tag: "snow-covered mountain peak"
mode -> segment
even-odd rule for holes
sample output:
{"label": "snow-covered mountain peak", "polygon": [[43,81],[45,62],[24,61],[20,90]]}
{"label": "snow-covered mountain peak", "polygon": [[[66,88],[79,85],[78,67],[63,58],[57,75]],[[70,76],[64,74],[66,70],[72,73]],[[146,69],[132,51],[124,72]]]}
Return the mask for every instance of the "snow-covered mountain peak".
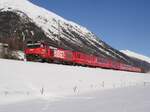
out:
{"label": "snow-covered mountain peak", "polygon": [[[88,29],[73,22],[65,19],[57,15],[52,12],[45,9],[34,4],[27,0],[1,0],[0,3],[0,10],[1,12],[8,11],[14,12],[21,16],[22,17],[26,17],[28,18],[40,28],[43,30],[45,35],[51,39],[52,43],[57,42],[65,40],[65,43],[63,41],[63,45],[67,46],[72,44],[73,45],[78,49],[81,49],[82,47],[90,49],[92,48],[94,51],[90,51],[92,52],[96,52],[95,51],[94,49],[100,50],[105,53],[106,52],[107,54],[108,55],[113,56],[108,51],[107,53],[104,48],[100,48],[99,46],[104,46],[104,43],[99,41],[99,39],[90,31]],[[67,45],[65,45],[66,41],[67,43]],[[93,48],[91,47],[92,44]],[[60,39],[61,36],[61,40]],[[86,46],[85,44],[86,42]],[[89,48],[90,46],[91,48]]]}
{"label": "snow-covered mountain peak", "polygon": [[46,16],[46,14],[51,15],[54,17],[56,17],[60,19],[62,19],[62,18],[55,14],[51,12],[46,10],[46,9],[39,7],[31,3],[30,1],[26,0],[1,0],[0,3],[0,7],[3,8],[5,9],[3,10],[19,10],[23,12],[25,12],[31,16],[30,14],[32,13],[32,16],[36,16],[41,15],[44,13],[44,16]]}
{"label": "snow-covered mountain peak", "polygon": [[1,0],[0,3],[0,10],[5,11],[17,11],[21,12],[20,11],[26,14],[27,14],[27,16],[31,18],[35,23],[37,23],[38,26],[43,28],[44,27],[42,26],[47,27],[43,30],[47,31],[49,26],[50,28],[51,24],[50,22],[53,20],[55,20],[54,24],[53,22],[54,25],[58,23],[55,23],[55,22],[59,22],[60,25],[64,23],[68,23],[77,28],[81,28],[79,29],[86,33],[90,33],[90,31],[86,29],[86,28],[76,24],[76,23],[69,21],[57,15],[52,12],[45,9],[36,5],[35,5],[29,1],[27,0]]}
{"label": "snow-covered mountain peak", "polygon": [[145,56],[134,52],[129,50],[122,50],[120,51],[127,55],[131,57],[139,59],[147,62],[150,63],[150,57]]}

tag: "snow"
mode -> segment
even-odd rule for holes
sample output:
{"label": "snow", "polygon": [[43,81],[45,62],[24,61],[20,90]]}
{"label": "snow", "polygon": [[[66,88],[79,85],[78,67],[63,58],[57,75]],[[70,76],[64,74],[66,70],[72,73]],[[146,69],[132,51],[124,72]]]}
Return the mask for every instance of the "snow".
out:
{"label": "snow", "polygon": [[148,85],[146,86],[130,87],[121,89],[123,88],[104,91],[99,91],[91,93],[79,95],[77,96],[72,96],[66,97],[60,100],[58,100],[59,98],[57,100],[43,99],[39,98],[26,101],[19,102],[12,105],[13,104],[1,105],[0,107],[0,111],[3,112],[149,112],[150,108],[150,96],[149,98],[150,90],[150,86]]}
{"label": "snow", "polygon": [[145,56],[134,52],[129,50],[121,50],[121,52],[131,57],[139,59],[147,62],[150,63],[150,57]]}
{"label": "snow", "polygon": [[[81,31],[86,34],[86,33],[90,33],[90,31],[86,29],[86,28],[76,24],[77,23],[72,22],[61,17],[55,14],[54,13],[43,8],[35,5],[30,2],[31,1],[25,0],[1,0],[0,3],[0,9],[2,9],[2,11],[12,11],[16,12],[21,15],[25,14],[26,15],[34,22],[45,31],[45,34],[48,34],[49,36],[49,38],[52,38],[52,36],[49,35],[50,33],[49,31],[50,29],[53,33],[58,34],[58,30],[57,30],[52,26],[57,26],[58,28],[58,22],[60,25],[63,24],[68,24],[72,25],[74,29]],[[64,28],[65,25],[63,25]]]}
{"label": "snow", "polygon": [[0,59],[0,69],[1,67],[0,76],[0,104],[6,104],[23,101],[26,100],[36,99],[40,97],[43,97],[44,99],[51,98],[49,99],[62,98],[68,96],[75,95],[79,95],[100,90],[105,90],[109,89],[126,87],[130,86],[143,85],[146,83],[144,82],[150,82],[150,77],[148,74],[138,73],[123,72],[121,71],[107,70],[98,68],[89,68],[77,66],[72,66],[60,65],[44,63],[26,62],[20,61],[6,60]]}
{"label": "snow", "polygon": [[18,58],[20,60],[25,60],[25,56],[23,51],[12,51],[12,56],[14,56]]}

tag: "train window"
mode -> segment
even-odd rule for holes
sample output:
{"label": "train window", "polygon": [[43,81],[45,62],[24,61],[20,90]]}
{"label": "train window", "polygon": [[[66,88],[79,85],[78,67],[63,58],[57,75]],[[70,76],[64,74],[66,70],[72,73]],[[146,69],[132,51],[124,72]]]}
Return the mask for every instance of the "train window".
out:
{"label": "train window", "polygon": [[67,51],[66,56],[67,58],[72,59],[72,53],[68,52]]}
{"label": "train window", "polygon": [[97,62],[98,61],[100,63],[108,64],[106,63],[108,63],[107,59],[102,58],[98,58]]}
{"label": "train window", "polygon": [[107,63],[107,60],[105,59],[101,59],[102,64],[103,63]]}
{"label": "train window", "polygon": [[29,44],[28,43],[27,48],[39,48],[40,46],[40,44]]}
{"label": "train window", "polygon": [[77,58],[80,58],[80,54],[77,54]]}

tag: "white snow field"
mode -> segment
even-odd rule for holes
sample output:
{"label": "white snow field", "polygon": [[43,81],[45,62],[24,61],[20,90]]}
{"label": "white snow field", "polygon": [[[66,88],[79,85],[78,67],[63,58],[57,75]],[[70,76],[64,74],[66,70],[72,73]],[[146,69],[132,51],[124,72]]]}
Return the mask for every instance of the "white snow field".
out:
{"label": "white snow field", "polygon": [[14,103],[15,104],[0,105],[0,112],[149,112],[150,108],[150,86],[137,86],[139,87],[120,88],[102,91],[99,91],[92,93],[80,95],[66,97],[61,100],[57,100],[53,101],[49,99],[36,99],[25,101]]}
{"label": "white snow field", "polygon": [[[60,65],[44,63],[28,62],[8,60],[0,59],[0,112],[71,112],[91,112],[93,109],[93,112],[100,112],[102,108],[102,112],[109,112],[109,111],[113,112],[113,105],[115,110],[119,112],[124,108],[124,112],[129,112],[133,110],[132,112],[137,109],[137,112],[148,112],[147,109],[150,109],[150,99],[149,95],[150,89],[149,85],[150,85],[150,74],[136,73],[124,72],[120,71],[108,70],[97,68],[89,68],[77,66],[72,66]],[[143,107],[136,106],[137,103]],[[128,105],[130,107],[129,111],[128,110]],[[131,107],[130,104],[135,107]],[[110,108],[106,107],[110,105]],[[142,110],[146,109],[146,111]]]}

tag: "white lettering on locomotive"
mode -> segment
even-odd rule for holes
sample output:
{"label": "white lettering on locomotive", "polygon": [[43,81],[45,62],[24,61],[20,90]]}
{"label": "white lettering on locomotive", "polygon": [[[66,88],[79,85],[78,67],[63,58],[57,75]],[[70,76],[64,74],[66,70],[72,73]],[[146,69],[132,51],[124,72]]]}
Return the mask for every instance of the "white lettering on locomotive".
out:
{"label": "white lettering on locomotive", "polygon": [[58,50],[54,50],[54,57],[64,59],[65,58],[65,54],[64,51]]}

